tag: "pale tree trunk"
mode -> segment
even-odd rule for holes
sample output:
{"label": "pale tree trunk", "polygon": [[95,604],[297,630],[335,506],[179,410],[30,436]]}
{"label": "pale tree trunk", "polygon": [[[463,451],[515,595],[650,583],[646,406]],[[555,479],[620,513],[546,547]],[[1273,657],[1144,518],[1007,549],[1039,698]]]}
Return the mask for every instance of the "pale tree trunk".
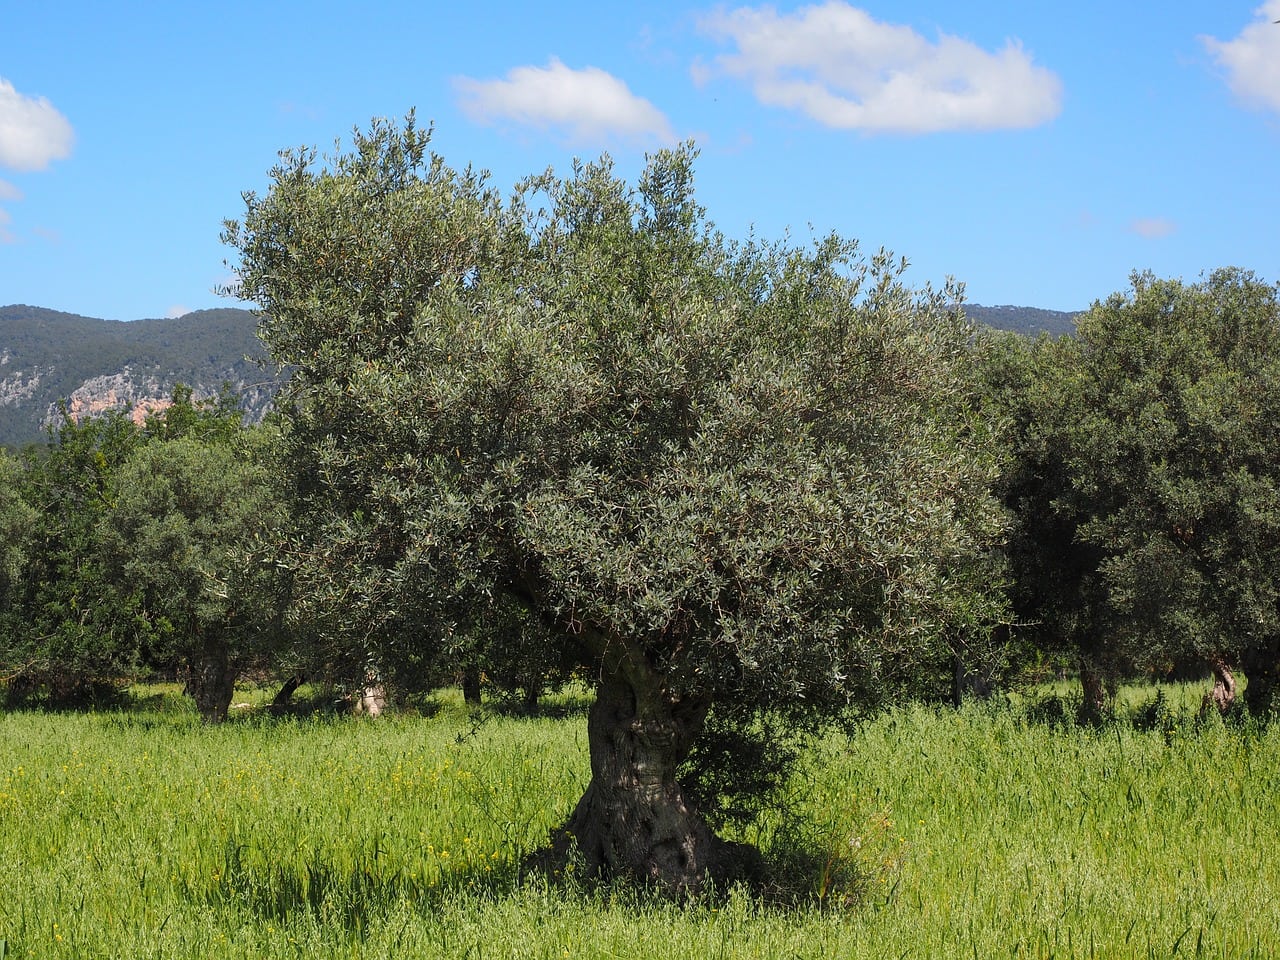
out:
{"label": "pale tree trunk", "polygon": [[352,712],[357,715],[366,715],[372,717],[380,717],[386,708],[388,700],[386,686],[378,675],[372,671],[366,674],[363,685],[352,697]]}
{"label": "pale tree trunk", "polygon": [[554,870],[574,870],[587,879],[626,878],[650,884],[671,895],[697,893],[709,879],[719,886],[744,877],[755,867],[756,851],[720,840],[689,802],[675,775],[703,727],[709,705],[706,700],[672,698],[642,652],[613,640],[605,653],[597,695],[587,720],[592,779],[570,818],[553,833],[551,846],[533,857],[535,865]]}
{"label": "pale tree trunk", "polygon": [[204,723],[220,723],[226,720],[229,707],[233,696],[236,674],[230,665],[227,645],[215,638],[206,638],[192,660],[188,691],[194,700],[199,714]]}
{"label": "pale tree trunk", "polygon": [[1205,716],[1213,708],[1221,715],[1227,715],[1235,705],[1237,692],[1237,685],[1232,671],[1224,659],[1219,656],[1211,659],[1210,664],[1213,674],[1214,683],[1212,689],[1204,696],[1200,715]]}

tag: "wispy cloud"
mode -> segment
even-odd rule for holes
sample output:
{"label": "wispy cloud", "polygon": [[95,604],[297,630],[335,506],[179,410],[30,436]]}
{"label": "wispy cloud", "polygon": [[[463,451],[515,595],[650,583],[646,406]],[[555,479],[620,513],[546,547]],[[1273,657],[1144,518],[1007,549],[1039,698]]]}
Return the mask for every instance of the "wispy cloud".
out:
{"label": "wispy cloud", "polygon": [[[1054,73],[1037,65],[1015,40],[991,53],[966,40],[941,33],[933,43],[909,27],[878,21],[865,11],[838,0],[781,15],[771,7],[744,7],[711,15],[701,22],[704,32],[736,45],[736,52],[717,57],[711,69],[747,81],[762,104],[796,110],[829,127],[902,134],[1032,127],[1053,119],[1061,110],[1062,84]],[[694,82],[705,81],[709,67],[698,63],[694,69]]]}
{"label": "wispy cloud", "polygon": [[1166,218],[1155,217],[1151,218],[1139,218],[1130,223],[1129,228],[1131,232],[1148,239],[1157,239],[1169,236],[1177,231],[1177,224],[1173,221]]}
{"label": "wispy cloud", "polygon": [[487,124],[505,121],[542,130],[552,130],[576,143],[595,145],[618,139],[671,145],[677,138],[666,116],[651,102],[633,93],[623,81],[598,67],[572,69],[553,57],[546,67],[522,66],[511,69],[503,79],[480,80],[458,76],[453,82],[460,108],[472,121]]}
{"label": "wispy cloud", "polygon": [[46,98],[26,96],[18,92],[9,80],[0,77],[0,166],[21,171],[43,170],[50,162],[69,156],[74,140],[74,134],[70,123]]}
{"label": "wispy cloud", "polygon": [[1209,36],[1199,37],[1202,43],[1225,73],[1225,78],[1232,91],[1246,103],[1280,113],[1280,24],[1273,22],[1280,19],[1280,0],[1269,0],[1255,11],[1255,21],[1243,28],[1235,38],[1225,41]]}
{"label": "wispy cloud", "polygon": [[[17,239],[16,235],[7,227],[12,218],[8,211],[0,206],[0,243],[8,244],[15,243]],[[16,186],[4,180],[0,180],[0,202],[21,200],[23,195]]]}

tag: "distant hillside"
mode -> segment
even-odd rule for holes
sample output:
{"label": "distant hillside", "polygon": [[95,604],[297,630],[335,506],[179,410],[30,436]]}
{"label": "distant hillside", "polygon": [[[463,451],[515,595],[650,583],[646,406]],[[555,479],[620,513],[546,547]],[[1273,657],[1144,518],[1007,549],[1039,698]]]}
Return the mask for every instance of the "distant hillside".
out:
{"label": "distant hillside", "polygon": [[984,306],[973,304],[964,304],[964,314],[976,323],[1033,336],[1045,333],[1055,337],[1074,332],[1076,319],[1079,313],[1039,309],[1031,307],[1003,306]]}
{"label": "distant hillside", "polygon": [[191,385],[197,397],[215,394],[226,381],[241,396],[249,419],[255,421],[264,415],[279,385],[273,369],[254,362],[267,354],[256,334],[256,318],[246,309],[218,309],[198,311],[176,318],[119,322],[84,317],[37,307],[14,305],[0,308],[0,444],[14,447],[44,440],[47,425],[56,419],[59,401],[67,401],[73,414],[86,414],[131,404],[138,415],[165,406],[177,382]]}

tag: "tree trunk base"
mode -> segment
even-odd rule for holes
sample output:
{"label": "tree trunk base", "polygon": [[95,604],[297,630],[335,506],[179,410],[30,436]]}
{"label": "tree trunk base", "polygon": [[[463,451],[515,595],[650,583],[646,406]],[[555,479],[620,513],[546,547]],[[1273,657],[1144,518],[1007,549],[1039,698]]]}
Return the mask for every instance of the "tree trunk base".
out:
{"label": "tree trunk base", "polygon": [[1222,658],[1214,658],[1211,662],[1214,684],[1211,690],[1204,696],[1200,713],[1203,718],[1212,710],[1225,717],[1234,708],[1237,694],[1237,685],[1232,671]]}
{"label": "tree trunk base", "polygon": [[695,896],[714,889],[723,890],[735,883],[760,881],[763,874],[763,859],[754,847],[720,839],[697,813],[687,807],[676,786],[674,795],[651,795],[636,803],[619,802],[591,784],[566,823],[554,831],[549,846],[530,855],[524,867],[545,873],[554,878],[570,878],[588,882],[621,880],[652,889],[665,896],[680,898]]}
{"label": "tree trunk base", "polygon": [[719,839],[685,796],[675,774],[704,725],[709,703],[697,698],[671,696],[643,654],[618,642],[605,657],[595,700],[587,718],[592,779],[569,819],[553,833],[549,847],[530,858],[529,864],[552,873],[588,881],[626,880],[676,898],[702,893],[710,886],[721,888],[759,873],[760,858],[754,849]]}
{"label": "tree trunk base", "polygon": [[1082,726],[1095,726],[1100,724],[1110,715],[1113,693],[1109,675],[1103,666],[1090,658],[1082,658],[1080,665],[1080,678],[1082,686],[1082,701],[1076,721]]}
{"label": "tree trunk base", "polygon": [[234,690],[237,672],[230,668],[228,653],[225,647],[217,644],[210,644],[194,659],[186,690],[192,697],[202,721],[206,723],[220,723],[226,721]]}

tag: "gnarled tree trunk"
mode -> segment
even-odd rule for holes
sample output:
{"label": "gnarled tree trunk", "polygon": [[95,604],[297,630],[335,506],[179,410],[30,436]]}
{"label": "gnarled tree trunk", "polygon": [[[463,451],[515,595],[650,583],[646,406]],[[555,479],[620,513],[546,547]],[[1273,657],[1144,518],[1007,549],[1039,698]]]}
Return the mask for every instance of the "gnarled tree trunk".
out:
{"label": "gnarled tree trunk", "polygon": [[1078,722],[1083,725],[1095,725],[1100,723],[1109,711],[1112,694],[1110,678],[1104,664],[1098,658],[1082,653],[1079,665],[1083,696],[1078,716]]}
{"label": "gnarled tree trunk", "polygon": [[587,879],[629,878],[654,885],[673,896],[699,892],[709,879],[720,885],[745,876],[754,865],[755,851],[719,839],[687,799],[675,775],[703,727],[710,702],[701,699],[671,697],[660,677],[637,648],[627,649],[614,640],[606,650],[596,698],[587,718],[592,779],[570,818],[553,833],[551,846],[534,857],[535,866],[578,871]]}
{"label": "gnarled tree trunk", "polygon": [[1215,709],[1221,715],[1227,715],[1234,706],[1236,700],[1237,686],[1232,670],[1221,656],[1210,659],[1210,664],[1213,674],[1214,684],[1211,690],[1204,697],[1201,709],[1202,716],[1206,715],[1210,709]]}
{"label": "gnarled tree trunk", "polygon": [[193,656],[187,690],[195,701],[198,712],[205,723],[220,723],[226,720],[233,694],[236,675],[231,667],[227,645],[216,638],[206,638],[199,649]]}

